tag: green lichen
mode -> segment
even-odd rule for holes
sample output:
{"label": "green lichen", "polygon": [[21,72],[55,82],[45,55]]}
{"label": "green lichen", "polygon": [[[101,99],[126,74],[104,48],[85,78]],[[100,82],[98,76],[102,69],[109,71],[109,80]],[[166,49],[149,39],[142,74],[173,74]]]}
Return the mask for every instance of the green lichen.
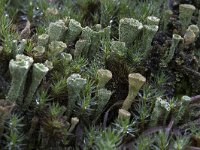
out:
{"label": "green lichen", "polygon": [[33,97],[36,91],[42,80],[45,76],[49,70],[44,64],[36,63],[33,65],[32,76],[31,84],[28,91],[28,92],[24,101],[23,108],[24,109],[26,109],[31,103],[33,99]]}
{"label": "green lichen", "polygon": [[62,20],[58,20],[60,21],[53,22],[49,24],[48,33],[50,42],[53,41],[57,41],[62,40],[62,39],[67,28],[65,25],[65,24]]}
{"label": "green lichen", "polygon": [[192,16],[195,10],[196,10],[195,6],[194,6],[190,4],[180,4],[179,7],[179,18],[183,28],[183,30],[184,32],[187,28],[191,21]]}
{"label": "green lichen", "polygon": [[67,32],[65,36],[65,39],[67,43],[68,44],[75,41],[77,37],[81,34],[82,30],[81,24],[75,20],[74,19],[70,19]]}
{"label": "green lichen", "polygon": [[137,95],[140,89],[146,81],[146,78],[145,77],[138,73],[131,73],[133,74],[129,74],[129,88],[128,95],[124,101],[122,107],[122,109],[124,109],[128,111],[128,110],[131,106],[135,99],[135,98]]}
{"label": "green lichen", "polygon": [[22,104],[23,98],[23,93],[25,86],[26,81],[28,72],[33,62],[33,59],[30,57],[23,55],[17,55],[15,60],[12,59],[9,64],[9,68],[12,79],[11,86],[7,95],[7,99],[11,101],[15,102],[20,105]]}
{"label": "green lichen", "polygon": [[143,27],[142,22],[141,24],[138,20],[131,18],[124,18],[120,20],[119,27],[119,41],[121,42],[125,42],[127,48],[131,48],[133,46],[133,42],[138,34],[141,30]]}

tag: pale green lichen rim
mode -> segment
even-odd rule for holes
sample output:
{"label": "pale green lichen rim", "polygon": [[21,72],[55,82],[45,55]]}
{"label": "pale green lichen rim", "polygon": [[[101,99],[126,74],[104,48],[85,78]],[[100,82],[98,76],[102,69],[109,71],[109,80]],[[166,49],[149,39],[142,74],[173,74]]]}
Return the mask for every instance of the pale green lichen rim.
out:
{"label": "pale green lichen rim", "polygon": [[142,85],[146,82],[146,78],[140,74],[138,73],[132,73],[134,74],[129,74],[129,84],[133,86],[138,87],[138,89],[140,89]]}
{"label": "pale green lichen rim", "polygon": [[138,30],[142,29],[143,27],[142,23],[135,19],[131,18],[124,18],[120,20],[120,23],[123,24],[130,24],[130,25],[138,28]]}
{"label": "pale green lichen rim", "polygon": [[61,41],[52,41],[49,45],[50,52],[55,53],[59,53],[63,51],[64,51],[65,48],[67,48],[67,45]]}
{"label": "pale green lichen rim", "polygon": [[190,44],[194,42],[196,38],[196,37],[195,33],[191,30],[187,30],[184,36],[184,43],[186,44]]}
{"label": "pale green lichen rim", "polygon": [[34,56],[37,56],[35,57],[43,55],[45,52],[45,47],[43,46],[36,46],[37,47],[34,47],[33,52]]}
{"label": "pale green lichen rim", "polygon": [[180,36],[181,35],[176,34],[173,34],[173,39],[180,40],[184,39]]}
{"label": "pale green lichen rim", "polygon": [[43,64],[39,63],[35,63],[34,65],[36,68],[42,72],[48,72],[49,70],[50,69]]}
{"label": "pale green lichen rim", "polygon": [[33,59],[32,57],[29,57],[22,54],[18,54],[17,56],[16,54],[16,61],[21,61],[19,60],[26,61],[31,64],[32,64],[34,60]]}
{"label": "pale green lichen rim", "polygon": [[181,100],[183,101],[187,101],[190,102],[191,100],[191,98],[190,97],[185,95],[186,96],[182,96]]}
{"label": "pale green lichen rim", "polygon": [[194,6],[190,4],[180,4],[179,9],[181,8],[182,9],[187,10],[185,9],[195,11],[196,10],[195,6]]}
{"label": "pale green lichen rim", "polygon": [[156,25],[144,25],[144,28],[147,30],[154,31],[152,32],[157,32],[158,30],[158,26]]}
{"label": "pale green lichen rim", "polygon": [[158,25],[160,21],[160,19],[158,17],[154,16],[148,16],[147,19],[147,24],[150,25]]}
{"label": "pale green lichen rim", "polygon": [[191,25],[188,27],[188,31],[189,30],[193,31],[196,36],[198,36],[199,32],[199,29],[197,25]]}

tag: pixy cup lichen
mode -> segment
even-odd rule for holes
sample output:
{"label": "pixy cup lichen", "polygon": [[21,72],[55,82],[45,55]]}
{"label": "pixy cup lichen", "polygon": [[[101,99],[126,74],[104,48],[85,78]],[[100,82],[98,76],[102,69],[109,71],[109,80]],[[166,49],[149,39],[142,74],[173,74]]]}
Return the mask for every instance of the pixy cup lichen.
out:
{"label": "pixy cup lichen", "polygon": [[112,78],[112,74],[111,71],[103,69],[99,69],[97,72],[98,80],[98,86],[97,84],[98,89],[104,88],[107,82]]}
{"label": "pixy cup lichen", "polygon": [[139,91],[143,85],[146,81],[146,78],[140,74],[138,73],[131,73],[133,74],[129,74],[129,88],[128,95],[123,103],[122,109],[128,110],[131,106],[132,103],[134,102],[135,98],[137,95]]}
{"label": "pixy cup lichen", "polygon": [[131,18],[124,18],[120,20],[119,27],[119,41],[124,42],[125,42],[127,48],[130,48],[134,45],[132,45],[134,40],[135,40],[136,37],[143,27],[142,23],[135,19]]}
{"label": "pixy cup lichen", "polygon": [[8,93],[7,98],[9,100],[18,103],[16,104],[21,104],[23,99],[23,93],[26,80],[27,76],[27,74],[33,62],[33,58],[23,55],[19,54],[21,55],[16,55],[16,60],[14,60],[12,59],[9,64],[9,68],[11,76],[12,76],[12,80],[10,89]]}
{"label": "pixy cup lichen", "polygon": [[39,63],[35,63],[33,66],[32,76],[32,80],[31,84],[29,88],[29,90],[26,97],[24,101],[24,108],[27,108],[31,103],[33,99],[33,97],[36,91],[42,80],[45,76],[49,70],[50,69],[43,64]]}
{"label": "pixy cup lichen", "polygon": [[185,31],[190,23],[191,19],[193,14],[196,9],[195,6],[188,4],[180,4],[179,7],[179,18],[183,28],[183,31]]}

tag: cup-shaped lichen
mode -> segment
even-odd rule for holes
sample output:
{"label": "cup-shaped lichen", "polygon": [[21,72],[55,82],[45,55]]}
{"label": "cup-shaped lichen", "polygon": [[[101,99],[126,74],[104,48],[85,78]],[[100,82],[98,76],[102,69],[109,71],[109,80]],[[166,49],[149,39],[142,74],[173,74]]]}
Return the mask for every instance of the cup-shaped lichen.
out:
{"label": "cup-shaped lichen", "polygon": [[126,44],[127,48],[131,48],[133,46],[133,42],[138,34],[139,32],[143,27],[142,22],[141,24],[138,20],[131,18],[124,18],[120,20],[119,27],[119,41],[127,43]]}
{"label": "cup-shaped lichen", "polygon": [[[84,87],[86,83],[86,79],[81,78],[81,75],[77,74],[72,74],[71,76],[67,78],[67,86],[69,87],[68,90],[69,91],[73,92],[74,93],[78,93],[79,95],[80,92]],[[73,91],[74,90],[76,91]]]}
{"label": "cup-shaped lichen", "polygon": [[191,19],[193,14],[196,9],[195,6],[188,4],[180,4],[179,7],[179,18],[183,28],[183,31],[185,31],[190,23]]}
{"label": "cup-shaped lichen", "polygon": [[112,94],[112,92],[111,91],[104,88],[100,89],[97,91],[97,107],[95,111],[95,113],[96,111],[95,116],[99,116],[99,113],[100,115],[102,111],[105,106],[109,100]]}
{"label": "cup-shaped lichen", "polygon": [[159,119],[164,117],[165,114],[166,116],[166,112],[170,112],[171,111],[170,104],[165,100],[160,97],[159,96],[156,100],[154,108],[151,116],[151,120],[150,125],[153,126],[154,126],[158,123]]}
{"label": "cup-shaped lichen", "polygon": [[90,59],[90,60],[94,58],[95,55],[99,52],[101,41],[101,32],[99,32],[93,31],[90,37],[91,41],[91,43],[88,55],[88,59]]}
{"label": "cup-shaped lichen", "polygon": [[45,51],[45,47],[41,46],[37,46],[35,47],[34,47],[32,51],[34,58],[42,58],[44,55]]}
{"label": "cup-shaped lichen", "polygon": [[67,64],[72,61],[72,55],[68,53],[64,52],[63,51],[60,55],[61,59],[66,63],[64,64]]}
{"label": "cup-shaped lichen", "polygon": [[195,33],[191,30],[189,29],[187,29],[184,35],[184,44],[187,45],[191,44],[195,41],[196,37]]}
{"label": "cup-shaped lichen", "polygon": [[51,55],[56,55],[64,51],[65,48],[66,50],[67,46],[67,45],[61,41],[52,41],[49,45],[49,50]]}
{"label": "cup-shaped lichen", "polygon": [[67,32],[66,35],[65,39],[66,38],[67,45],[68,44],[75,41],[77,37],[81,34],[82,30],[81,24],[75,20],[74,19],[70,19]]}
{"label": "cup-shaped lichen", "polygon": [[90,48],[91,43],[87,40],[80,39],[76,42],[75,46],[74,55],[76,57],[83,56],[87,58],[87,55]]}
{"label": "cup-shaped lichen", "polygon": [[[87,43],[83,43],[81,44],[85,44],[85,53],[88,49],[88,52],[85,54],[83,55],[87,55],[86,56],[89,60],[93,59],[96,54],[97,54],[100,47],[101,41],[102,33],[101,31],[97,32],[88,27],[84,27],[82,32],[81,37],[83,40],[87,40],[84,42],[88,42]],[[89,49],[86,48],[89,46]]]}
{"label": "cup-shaped lichen", "polygon": [[183,39],[180,35],[176,34],[173,34],[172,41],[172,43],[168,54],[164,61],[164,65],[167,65],[172,59],[174,55],[176,49],[180,41],[184,40]]}
{"label": "cup-shaped lichen", "polygon": [[112,74],[111,71],[104,69],[99,69],[97,72],[98,79],[98,83],[97,88],[99,89],[104,88],[107,82],[112,78]]}
{"label": "cup-shaped lichen", "polygon": [[83,28],[81,36],[82,39],[90,41],[91,39],[91,37],[94,31],[89,27],[87,26]]}
{"label": "cup-shaped lichen", "polygon": [[184,95],[184,97],[183,95],[181,99],[182,105],[183,105],[187,106],[191,101],[191,97],[190,97],[186,95]]}
{"label": "cup-shaped lichen", "polygon": [[193,31],[196,37],[196,39],[199,35],[199,29],[197,25],[192,24],[192,25],[189,26],[188,29],[189,30]]}
{"label": "cup-shaped lichen", "polygon": [[158,17],[154,16],[148,16],[147,19],[147,25],[154,25],[158,26],[160,21],[160,19]]}
{"label": "cup-shaped lichen", "polygon": [[162,18],[163,30],[165,31],[167,28],[167,26],[171,17],[173,14],[172,10],[166,10],[165,9],[164,14]]}
{"label": "cup-shaped lichen", "polygon": [[48,68],[50,69],[48,70],[52,70],[53,68],[53,63],[51,61],[47,60],[44,62],[44,65]]}
{"label": "cup-shaped lichen", "polygon": [[188,96],[185,95],[181,97],[181,99],[177,104],[177,106],[173,113],[174,119],[175,117],[175,122],[176,124],[180,122],[180,121],[187,112],[187,110],[189,107],[190,101],[191,103],[191,98]]}
{"label": "cup-shaped lichen", "polygon": [[64,34],[67,28],[66,28],[65,24],[62,20],[58,20],[60,21],[54,22],[49,24],[48,33],[50,42],[51,41],[57,41],[62,40]]}
{"label": "cup-shaped lichen", "polygon": [[33,97],[36,91],[42,80],[45,76],[49,70],[44,64],[39,63],[35,63],[33,66],[32,75],[31,85],[30,86],[28,92],[24,101],[24,108],[27,108],[31,103],[33,99]]}
{"label": "cup-shaped lichen", "polygon": [[23,55],[17,55],[15,60],[12,59],[9,64],[9,67],[10,73],[12,77],[11,87],[10,88],[7,97],[8,100],[15,102],[20,105],[21,103],[22,105],[23,97],[23,93],[26,80],[27,76],[27,74],[33,62],[33,59],[30,57]]}
{"label": "cup-shaped lichen", "polygon": [[67,82],[68,98],[67,113],[67,114],[69,117],[74,109],[75,105],[75,104],[79,99],[80,101],[81,96],[81,92],[83,89],[86,83],[86,79],[83,78],[82,79],[80,74],[72,74],[71,76],[67,78]]}
{"label": "cup-shaped lichen", "polygon": [[126,56],[127,52],[127,49],[125,45],[125,42],[116,41],[112,41],[111,44],[110,48],[112,52],[115,52],[113,53],[120,57],[122,57],[122,58]]}
{"label": "cup-shaped lichen", "polygon": [[79,122],[79,118],[75,117],[72,117],[71,120],[71,125],[68,131],[70,133],[74,130],[76,126]]}
{"label": "cup-shaped lichen", "polygon": [[151,48],[151,43],[153,39],[154,36],[158,30],[158,26],[156,25],[144,25],[143,30],[144,34],[143,32],[143,42],[145,54],[145,58],[149,53]]}
{"label": "cup-shaped lichen", "polygon": [[123,103],[122,109],[128,110],[131,106],[132,103],[134,102],[135,98],[137,95],[139,91],[143,85],[146,81],[146,78],[140,74],[138,73],[131,73],[133,74],[129,74],[129,88],[128,95]]}
{"label": "cup-shaped lichen", "polygon": [[38,46],[44,46],[44,47],[48,46],[49,40],[49,35],[47,34],[43,34],[38,36],[38,41],[37,42]]}

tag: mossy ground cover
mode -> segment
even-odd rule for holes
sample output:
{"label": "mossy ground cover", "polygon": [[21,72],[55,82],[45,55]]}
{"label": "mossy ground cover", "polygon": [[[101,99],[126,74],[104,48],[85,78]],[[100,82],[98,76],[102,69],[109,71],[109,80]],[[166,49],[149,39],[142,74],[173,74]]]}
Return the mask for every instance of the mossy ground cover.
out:
{"label": "mossy ground cover", "polygon": [[21,149],[58,149],[111,150],[116,149],[163,150],[200,149],[200,104],[200,40],[199,36],[200,20],[200,0],[194,0],[189,1],[183,0],[90,0],[0,0],[0,7],[0,131],[0,149],[16,150]]}

